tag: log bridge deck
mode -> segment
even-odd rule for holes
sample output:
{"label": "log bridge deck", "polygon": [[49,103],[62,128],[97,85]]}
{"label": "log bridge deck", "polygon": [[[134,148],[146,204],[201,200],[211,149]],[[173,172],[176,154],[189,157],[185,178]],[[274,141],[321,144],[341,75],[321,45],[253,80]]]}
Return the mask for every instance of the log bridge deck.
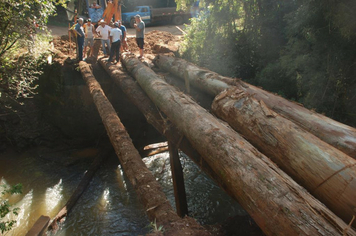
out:
{"label": "log bridge deck", "polygon": [[355,235],[356,195],[356,129],[337,122],[307,109],[297,104],[236,79],[227,78],[177,58],[159,54],[154,61],[157,73],[130,53],[123,53],[122,63],[126,70],[107,63],[101,58],[98,62],[155,129],[168,139],[169,149],[176,201],[177,212],[174,212],[153,176],[142,161],[129,136],[112,106],[92,73],[90,65],[84,62],[79,63],[82,76],[86,82],[113,146],[126,174],[137,193],[147,212],[149,219],[164,227],[166,235],[213,235],[187,215],[188,211],[185,197],[183,177],[177,150],[181,150],[215,181],[247,211],[266,235]]}

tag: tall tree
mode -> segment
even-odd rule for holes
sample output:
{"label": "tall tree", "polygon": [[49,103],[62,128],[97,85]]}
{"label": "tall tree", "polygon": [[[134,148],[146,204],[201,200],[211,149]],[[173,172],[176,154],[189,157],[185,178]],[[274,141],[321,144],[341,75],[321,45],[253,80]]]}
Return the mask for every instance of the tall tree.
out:
{"label": "tall tree", "polygon": [[0,0],[0,83],[0,87],[7,91],[10,90],[15,90],[15,94],[26,94],[25,90],[31,90],[30,84],[38,77],[39,72],[36,67],[38,59],[35,54],[33,49],[42,50],[43,52],[45,45],[49,46],[48,42],[39,47],[35,45],[36,31],[45,29],[49,15],[54,14],[55,10],[54,4],[62,2],[65,0],[25,0],[21,1],[13,0]]}
{"label": "tall tree", "polygon": [[[248,82],[296,101],[327,115],[332,118],[351,125],[356,125],[356,91],[355,71],[356,55],[356,18],[353,14],[356,10],[356,2],[351,0],[331,1],[315,0],[311,1],[301,0],[289,0],[285,1],[277,0],[221,0],[217,1],[203,0],[199,2],[204,10],[198,17],[192,20],[192,24],[188,28],[182,55],[189,60],[224,75],[235,77],[239,77]],[[176,0],[179,7],[189,6],[194,1],[182,0]]]}
{"label": "tall tree", "polygon": [[[356,10],[356,2],[352,1],[326,1],[317,0],[313,1],[299,1],[299,8],[286,16],[287,26],[285,30],[288,39],[288,43],[282,52],[278,62],[270,65],[263,70],[259,79],[259,84],[266,88],[275,92],[280,92],[289,98],[293,98],[310,108],[314,108],[319,112],[324,113],[333,118],[356,126],[356,109],[354,105],[356,101],[356,82],[354,79],[356,75],[355,65],[356,63],[356,30],[356,22],[353,15],[349,14],[350,10]],[[286,81],[294,86],[294,94],[290,93],[286,85]]]}

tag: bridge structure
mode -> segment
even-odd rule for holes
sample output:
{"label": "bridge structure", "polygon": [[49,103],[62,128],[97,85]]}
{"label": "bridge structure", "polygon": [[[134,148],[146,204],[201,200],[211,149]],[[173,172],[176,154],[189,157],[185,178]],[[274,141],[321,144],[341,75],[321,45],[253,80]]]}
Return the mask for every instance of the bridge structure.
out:
{"label": "bridge structure", "polygon": [[[186,154],[224,190],[246,210],[266,235],[355,235],[356,195],[356,129],[340,123],[285,99],[239,80],[222,76],[178,58],[166,55],[159,55],[152,61],[143,62],[130,53],[123,53],[121,57],[123,67],[107,63],[104,58],[99,58],[98,63],[106,70],[108,78],[112,79],[158,132],[166,137],[169,145],[170,159],[177,211],[173,210],[155,179],[142,161],[118,115],[95,78],[90,65],[85,62],[79,62],[80,70],[103,122],[113,147],[127,176],[146,210],[149,219],[164,227],[166,235],[213,235],[189,216],[184,188],[184,180],[178,154],[178,149]],[[52,222],[53,226],[61,217],[57,217]]]}

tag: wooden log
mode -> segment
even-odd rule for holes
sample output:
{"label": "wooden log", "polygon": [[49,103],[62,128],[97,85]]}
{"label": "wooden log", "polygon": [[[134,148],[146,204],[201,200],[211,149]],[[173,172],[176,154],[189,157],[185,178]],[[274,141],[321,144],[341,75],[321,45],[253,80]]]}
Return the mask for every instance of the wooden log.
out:
{"label": "wooden log", "polygon": [[330,145],[324,142],[312,134],[302,129],[294,123],[288,120],[266,107],[263,101],[259,101],[238,88],[234,87],[224,91],[216,97],[212,105],[213,112],[219,117],[226,121],[245,138],[267,156],[296,181],[322,202],[347,223],[349,223],[354,215],[356,215],[356,160]]}
{"label": "wooden log", "polygon": [[94,175],[101,165],[103,161],[105,161],[109,155],[108,156],[109,152],[107,149],[103,149],[103,150],[99,152],[97,156],[81,180],[79,184],[65,205],[53,219],[48,228],[48,230],[57,231],[59,227],[58,226],[58,222],[63,222],[64,218],[65,217],[69,214],[89,184]]}
{"label": "wooden log", "polygon": [[231,196],[233,196],[223,181],[221,181],[202,157],[192,146],[186,138],[166,117],[149,98],[147,95],[132,77],[112,64],[106,63],[104,57],[99,60],[100,65],[105,69],[114,81],[122,90],[133,104],[140,110],[145,117],[148,123],[149,123],[159,132],[176,145],[196,163],[206,173],[222,188]]}
{"label": "wooden log", "polygon": [[108,135],[122,166],[125,173],[138,195],[145,209],[150,220],[155,222],[159,225],[163,225],[166,235],[174,235],[178,230],[184,234],[199,235],[211,235],[193,219],[189,217],[183,219],[178,216],[174,211],[155,178],[143,162],[138,152],[134,146],[129,136],[111,104],[106,97],[99,84],[94,77],[88,64],[84,62],[80,62],[79,64],[82,75],[87,84],[95,104],[102,119]]}
{"label": "wooden log", "polygon": [[352,157],[356,160],[356,129],[336,121],[303,107],[299,104],[289,101],[281,97],[239,80],[225,77],[203,68],[197,66],[182,59],[162,55],[158,55],[155,60],[155,64],[160,68],[166,71],[169,71],[183,80],[188,76],[190,83],[191,84],[200,88],[213,96],[215,96],[222,91],[231,85],[235,86],[251,95],[253,94],[257,100],[262,100],[271,109],[279,114],[292,121],[321,139]]}
{"label": "wooden log", "polygon": [[48,216],[41,215],[39,218],[32,227],[27,233],[26,236],[40,236],[45,235],[47,228],[48,225],[50,221],[50,217]]}
{"label": "wooden log", "polygon": [[[333,213],[296,183],[267,158],[229,127],[219,121],[209,113],[198,105],[187,96],[178,92],[162,80],[150,69],[146,67],[135,57],[128,55],[122,55],[122,60],[125,66],[136,79],[140,85],[151,99],[184,134],[213,170],[219,179],[224,182],[227,187],[238,201],[267,235],[342,235],[344,229],[347,229],[347,225]],[[346,233],[350,235],[356,235],[355,231],[349,229]]]}

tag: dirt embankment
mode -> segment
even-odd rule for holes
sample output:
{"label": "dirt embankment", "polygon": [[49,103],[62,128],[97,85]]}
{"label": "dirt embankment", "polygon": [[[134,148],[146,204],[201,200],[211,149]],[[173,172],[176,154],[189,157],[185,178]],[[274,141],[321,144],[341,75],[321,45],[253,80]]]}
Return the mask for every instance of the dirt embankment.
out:
{"label": "dirt embankment", "polygon": [[[162,26],[149,26],[145,28],[145,32],[148,33],[152,31],[162,31],[170,33],[177,36],[182,36],[185,28],[185,26],[183,25],[176,26],[172,25],[164,25]],[[49,25],[48,28],[54,37],[59,37],[63,35],[68,35],[68,27]],[[133,28],[127,28],[127,37],[135,37],[135,29]]]}
{"label": "dirt embankment", "polygon": [[[164,27],[146,27],[145,42],[144,53],[145,57],[149,58],[155,54],[159,53],[174,52],[178,51],[179,45],[182,40],[182,34],[181,28],[177,28],[176,26],[168,26]],[[76,46],[74,37],[69,38],[68,33],[68,29],[64,27],[55,27],[51,26],[50,28],[53,32],[57,32],[53,35],[61,34],[61,36],[54,36],[54,47],[61,53],[58,53],[59,58],[65,59],[69,58],[74,59],[76,58]],[[128,29],[128,34],[127,41],[129,52],[139,55],[139,51],[136,42],[133,29]],[[103,56],[102,52],[100,49],[98,56]],[[165,30],[156,30],[162,28]]]}

